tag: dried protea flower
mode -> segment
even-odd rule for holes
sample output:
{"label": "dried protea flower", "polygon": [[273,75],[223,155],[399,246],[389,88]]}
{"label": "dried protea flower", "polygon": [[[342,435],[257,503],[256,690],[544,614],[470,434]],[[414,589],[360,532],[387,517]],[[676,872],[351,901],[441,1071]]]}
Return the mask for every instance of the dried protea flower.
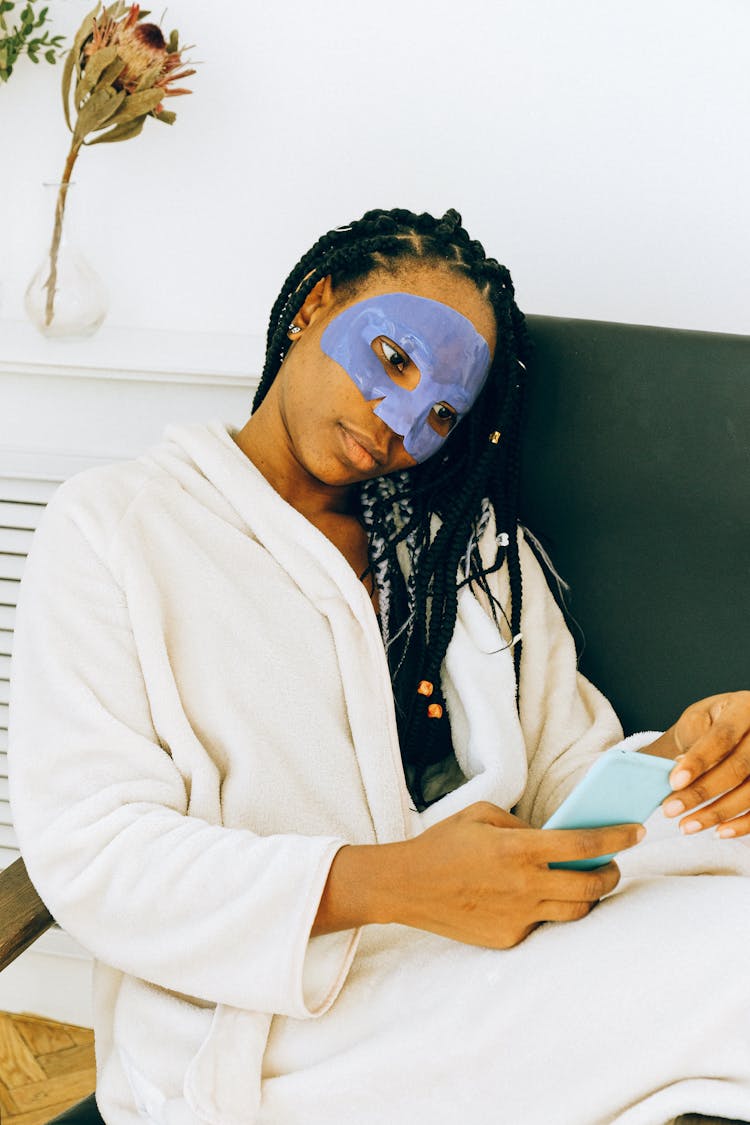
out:
{"label": "dried protea flower", "polygon": [[[163,98],[189,93],[187,89],[172,84],[195,73],[195,69],[183,69],[182,53],[186,48],[178,46],[178,31],[172,31],[167,41],[157,23],[140,23],[148,13],[142,12],[137,4],[129,5],[120,0],[104,9],[100,4],[86,16],[75,38],[74,45],[66,61],[62,89],[66,119],[76,142],[88,144],[127,139],[140,133],[147,115],[172,125],[176,115],[163,109]],[[70,106],[71,90],[74,71],[76,78],[73,101],[77,117],[75,128],[71,123]],[[99,134],[86,140],[91,133]]]}
{"label": "dried protea flower", "polygon": [[[112,83],[113,88],[131,94],[150,88],[162,91],[163,98],[192,92],[184,88],[175,88],[171,84],[195,73],[194,69],[178,70],[182,65],[181,50],[177,46],[177,34],[173,32],[168,44],[160,27],[154,23],[141,23],[140,5],[130,5],[125,18],[117,18],[117,13],[108,8],[99,20],[94,15],[92,37],[82,46],[87,66],[89,58],[106,48],[115,47],[117,56],[125,65]],[[163,114],[163,108],[159,102],[153,112],[156,117]]]}
{"label": "dried protea flower", "polygon": [[[168,124],[174,123],[177,115],[163,108],[163,99],[192,92],[172,84],[195,73],[195,69],[183,69],[182,52],[188,48],[178,46],[178,32],[172,31],[167,41],[157,23],[141,23],[149,12],[141,12],[139,4],[129,5],[119,0],[104,8],[100,2],[84,19],[65,62],[62,81],[63,103],[66,121],[73,137],[66,162],[57,203],[50,257],[50,272],[47,282],[46,325],[52,322],[57,278],[57,262],[67,189],[74,164],[82,146],[126,140],[139,134],[148,116]],[[71,111],[71,91],[75,122]]]}

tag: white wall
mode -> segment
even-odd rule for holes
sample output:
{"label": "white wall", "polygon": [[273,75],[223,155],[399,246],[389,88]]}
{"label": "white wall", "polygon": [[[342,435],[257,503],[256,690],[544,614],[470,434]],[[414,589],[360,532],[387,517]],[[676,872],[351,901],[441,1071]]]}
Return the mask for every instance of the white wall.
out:
{"label": "white wall", "polygon": [[[750,3],[745,0],[382,0],[366,4],[337,0],[232,3],[173,0],[164,22],[176,25],[202,64],[192,80],[193,96],[171,101],[179,119],[172,130],[151,120],[137,140],[83,151],[77,170],[91,255],[112,288],[110,324],[263,333],[268,309],[287,270],[319,234],[377,205],[461,210],[468,227],[513,272],[519,304],[528,312],[750,333],[750,229],[747,203],[750,180]],[[41,180],[59,177],[68,143],[59,101],[60,68],[22,61],[8,86],[0,91],[0,281],[4,282],[6,318],[22,317],[22,291],[39,254],[39,221],[34,201]],[[72,31],[91,4],[89,0],[50,0],[57,30]]]}

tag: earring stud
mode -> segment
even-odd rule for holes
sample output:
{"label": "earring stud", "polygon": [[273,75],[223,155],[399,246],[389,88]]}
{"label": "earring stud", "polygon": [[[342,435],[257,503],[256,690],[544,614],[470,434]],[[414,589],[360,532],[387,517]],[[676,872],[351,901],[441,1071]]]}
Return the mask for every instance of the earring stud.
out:
{"label": "earring stud", "polygon": [[299,334],[302,330],[300,326],[293,324],[291,324],[288,329],[288,333],[291,335],[295,335]]}

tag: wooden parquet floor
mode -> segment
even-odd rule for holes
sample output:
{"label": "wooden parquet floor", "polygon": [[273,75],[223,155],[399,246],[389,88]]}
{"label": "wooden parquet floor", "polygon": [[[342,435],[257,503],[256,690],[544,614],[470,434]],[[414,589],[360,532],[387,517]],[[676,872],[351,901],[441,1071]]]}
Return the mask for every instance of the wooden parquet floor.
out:
{"label": "wooden parquet floor", "polygon": [[0,1013],[0,1122],[4,1125],[44,1125],[69,1106],[90,1094],[95,1088],[95,1071],[93,1033],[90,1029],[45,1020],[33,1015]]}

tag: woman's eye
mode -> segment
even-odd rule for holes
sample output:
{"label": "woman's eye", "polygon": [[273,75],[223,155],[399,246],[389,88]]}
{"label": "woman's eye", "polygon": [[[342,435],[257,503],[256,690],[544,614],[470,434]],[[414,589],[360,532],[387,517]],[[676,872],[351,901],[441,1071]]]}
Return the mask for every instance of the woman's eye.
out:
{"label": "woman's eye", "polygon": [[381,348],[384,356],[388,363],[396,368],[402,375],[408,361],[406,357],[385,340],[381,340]]}
{"label": "woman's eye", "polygon": [[449,432],[457,422],[458,416],[452,408],[443,403],[437,403],[433,405],[431,413],[435,422],[441,431],[445,431]]}

